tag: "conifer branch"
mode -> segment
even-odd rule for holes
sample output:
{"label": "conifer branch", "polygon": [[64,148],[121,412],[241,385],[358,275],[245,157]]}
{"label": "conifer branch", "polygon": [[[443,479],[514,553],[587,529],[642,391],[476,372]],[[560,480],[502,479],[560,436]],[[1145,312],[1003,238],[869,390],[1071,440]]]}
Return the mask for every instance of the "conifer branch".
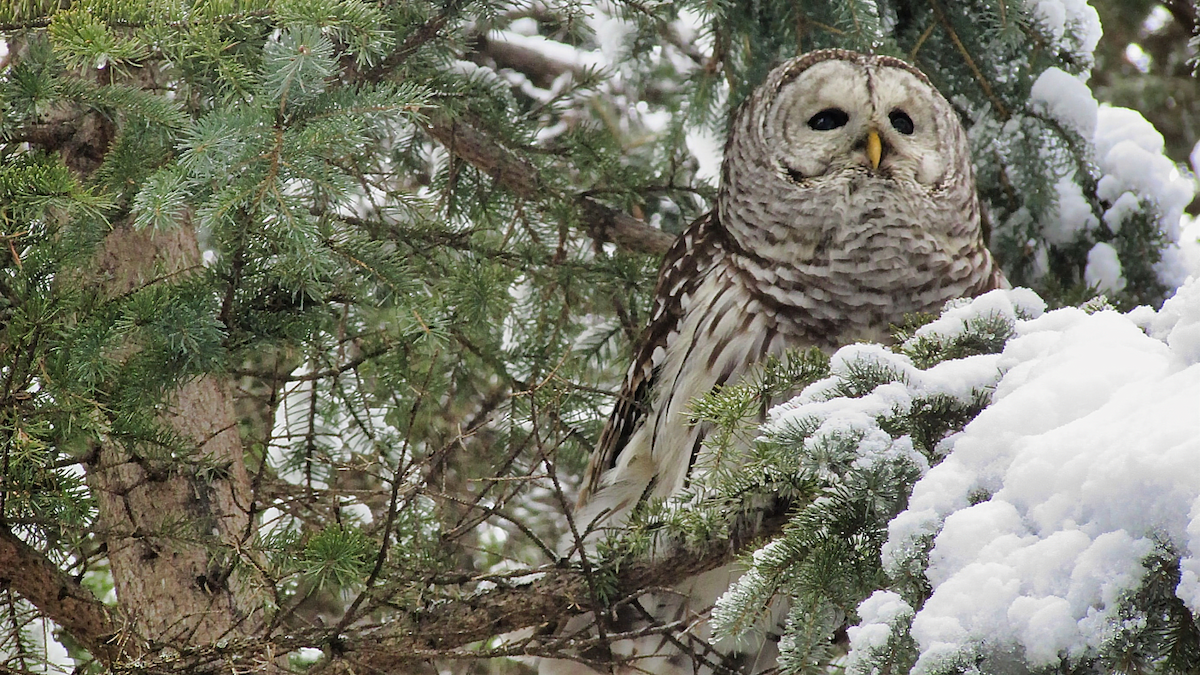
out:
{"label": "conifer branch", "polygon": [[[403,619],[366,630],[337,635],[318,633],[228,640],[218,644],[203,644],[192,653],[172,653],[161,661],[147,660],[141,653],[131,653],[121,630],[114,625],[107,609],[85,589],[6,529],[0,529],[0,569],[7,570],[0,578],[56,622],[115,672],[168,673],[198,672],[237,673],[242,665],[298,648],[329,644],[337,657],[316,672],[329,675],[354,672],[405,673],[410,664],[453,654],[464,646],[532,626],[554,627],[572,616],[590,611],[592,594],[586,573],[578,569],[533,570],[543,576],[529,583],[506,585],[408,613]],[[763,517],[757,527],[741,526],[726,540],[712,540],[702,549],[677,548],[659,558],[622,564],[615,580],[613,598],[634,597],[648,588],[672,586],[678,579],[705,572],[729,563],[754,542],[779,534],[787,520],[787,508],[777,505],[759,512]],[[539,653],[535,643],[523,647],[531,654]]]}
{"label": "conifer branch", "polygon": [[[467,121],[432,120],[424,128],[453,154],[472,164],[518,196],[539,203],[552,195],[553,188],[542,183],[533,164],[495,141]],[[610,241],[628,250],[653,254],[664,254],[674,240],[673,236],[586,196],[574,196],[572,200],[582,216],[582,221],[589,235],[601,241]]]}
{"label": "conifer branch", "polygon": [[468,4],[470,0],[451,0],[439,13],[429,19],[421,26],[408,35],[405,40],[380,63],[364,74],[367,80],[376,82],[381,80],[411,56],[422,46],[433,39],[446,28],[450,21]]}
{"label": "conifer branch", "polygon": [[945,30],[964,60],[985,95],[989,100],[1002,121],[1011,117],[1006,107],[993,90],[989,82],[983,75],[969,52],[963,44],[941,7],[937,0],[929,0],[930,5]]}
{"label": "conifer branch", "polygon": [[[128,670],[151,674],[206,672],[235,673],[248,663],[261,662],[266,655],[275,655],[303,647],[326,646],[333,658],[310,672],[316,675],[340,675],[354,673],[407,673],[415,663],[446,657],[479,657],[479,653],[462,647],[523,629],[538,626],[547,634],[570,617],[591,611],[591,593],[585,571],[574,568],[533,570],[529,573],[543,575],[525,584],[512,583],[458,599],[434,603],[384,624],[333,635],[327,629],[266,638],[233,639],[221,644],[206,644],[167,660],[137,662],[137,669],[118,666],[113,671]],[[668,587],[684,578],[728,564],[754,543],[779,534],[787,520],[787,505],[779,504],[750,515],[763,517],[756,527],[737,527],[727,540],[710,540],[703,549],[677,548],[655,559],[621,563],[614,580],[611,605],[644,592],[647,588]],[[543,654],[536,640],[527,640],[513,653]],[[740,524],[754,522],[748,515]]]}
{"label": "conifer branch", "polygon": [[[470,123],[459,120],[434,119],[425,125],[425,129],[452,153],[490,175],[507,189],[528,200],[541,202],[551,195],[549,186],[542,185],[534,165],[498,143]],[[609,241],[631,251],[661,255],[669,249],[674,240],[673,236],[587,197],[576,195],[568,199],[575,202],[589,236],[602,241]],[[375,82],[385,79],[423,44],[433,39],[466,4],[468,0],[452,0],[443,10],[414,32],[380,64],[361,75],[364,80]]]}
{"label": "conifer branch", "polygon": [[130,651],[130,642],[113,640],[121,631],[115,624],[106,607],[89,591],[36,550],[14,535],[6,527],[0,527],[0,586],[7,586],[36,607],[46,616],[61,626],[91,653],[105,663],[136,656]]}
{"label": "conifer branch", "polygon": [[476,54],[489,57],[500,67],[511,68],[528,76],[539,86],[548,87],[556,78],[568,72],[578,76],[583,75],[584,69],[574,64],[552,58],[541,52],[513,42],[488,38],[486,34],[478,34],[474,40],[474,50]]}

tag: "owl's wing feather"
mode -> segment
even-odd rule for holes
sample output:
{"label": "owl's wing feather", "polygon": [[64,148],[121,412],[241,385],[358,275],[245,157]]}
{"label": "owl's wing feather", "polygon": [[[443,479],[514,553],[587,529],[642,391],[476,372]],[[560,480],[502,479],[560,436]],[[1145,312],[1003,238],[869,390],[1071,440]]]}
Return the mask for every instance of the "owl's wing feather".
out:
{"label": "owl's wing feather", "polygon": [[703,280],[707,268],[712,265],[721,235],[715,212],[709,212],[699,218],[680,234],[664,257],[657,280],[649,322],[635,351],[635,357],[627,373],[618,398],[590,460],[577,503],[577,508],[582,507],[600,487],[603,475],[614,467],[633,434],[646,419],[659,368],[665,356],[668,342],[677,330],[693,290]]}

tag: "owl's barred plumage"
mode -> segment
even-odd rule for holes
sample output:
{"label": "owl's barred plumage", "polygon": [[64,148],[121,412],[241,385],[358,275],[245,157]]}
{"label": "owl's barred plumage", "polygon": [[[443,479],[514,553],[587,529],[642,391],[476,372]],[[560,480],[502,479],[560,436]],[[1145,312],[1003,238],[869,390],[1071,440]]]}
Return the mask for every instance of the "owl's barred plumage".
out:
{"label": "owl's barred plumage", "polygon": [[[953,109],[918,70],[896,59],[835,50],[808,53],[776,68],[736,113],[726,145],[716,209],[687,228],[667,255],[659,275],[651,320],[592,460],[579,499],[576,521],[586,528],[620,526],[639,501],[678,494],[706,466],[705,425],[688,425],[687,412],[691,401],[718,386],[739,382],[759,362],[786,349],[816,346],[828,351],[859,340],[886,341],[889,327],[913,312],[937,312],[945,302],[1006,285],[985,245],[966,135]],[[651,617],[695,625],[679,642],[654,637],[613,646],[614,654],[636,657],[621,670],[669,673],[712,669],[692,661],[679,646],[707,640],[707,622],[694,622],[727,586],[732,572],[720,570],[684,582],[675,594],[644,595],[642,603]],[[747,672],[773,665],[773,653],[737,662]]]}

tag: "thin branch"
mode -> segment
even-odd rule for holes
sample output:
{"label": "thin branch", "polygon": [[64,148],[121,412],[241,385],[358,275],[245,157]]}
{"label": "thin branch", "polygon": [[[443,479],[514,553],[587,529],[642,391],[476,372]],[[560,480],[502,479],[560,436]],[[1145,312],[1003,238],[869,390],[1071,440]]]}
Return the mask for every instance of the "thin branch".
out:
{"label": "thin branch", "polygon": [[340,632],[353,621],[359,608],[373,589],[383,569],[391,543],[391,534],[400,506],[401,487],[405,483],[404,478],[407,474],[406,467],[401,465],[411,449],[411,435],[416,422],[416,417],[425,401],[425,394],[428,390],[440,357],[440,349],[430,361],[424,380],[417,392],[409,412],[405,436],[401,445],[401,456],[397,460],[397,467],[393,474],[388,510],[382,532],[380,547],[376,555],[375,563],[362,589],[345,611],[344,615],[337,625],[337,632]]}
{"label": "thin branch", "polygon": [[[553,187],[545,184],[540,178],[537,167],[514,151],[503,146],[471,123],[461,120],[433,119],[423,125],[426,131],[445,146],[454,155],[469,163],[493,178],[498,183],[518,196],[540,204],[556,192]],[[558,195],[575,203],[587,233],[595,239],[612,242],[627,250],[658,255],[665,253],[674,241],[673,236],[586,196],[578,195]]]}
{"label": "thin branch", "polygon": [[[266,638],[232,639],[222,644],[205,644],[161,662],[144,659],[126,670],[150,675],[194,673],[207,664],[215,672],[230,673],[269,654],[279,654],[301,647],[326,644],[337,657],[309,671],[318,675],[340,675],[354,673],[404,673],[413,664],[434,658],[466,656],[462,647],[529,627],[559,625],[568,617],[592,611],[587,575],[580,569],[542,568],[529,570],[530,582],[503,584],[498,579],[496,588],[460,598],[432,603],[380,625],[349,628],[342,635],[325,628]],[[678,548],[650,561],[622,562],[608,597],[632,598],[650,588],[671,586],[682,579],[731,563],[737,554],[762,538],[780,533],[787,518],[787,506],[779,504],[743,517],[740,522],[753,522],[752,515],[763,515],[759,526],[736,530],[728,539],[708,541],[701,550]],[[543,653],[538,646],[529,644],[528,654]],[[545,642],[559,639],[547,635]]]}
{"label": "thin branch", "polygon": [[[515,194],[531,201],[540,202],[552,193],[553,188],[543,184],[534,165],[511,150],[499,144],[470,123],[462,121],[432,120],[424,128],[447,147],[449,151],[482,171]],[[574,201],[589,235],[596,239],[613,242],[629,250],[654,254],[664,254],[674,241],[674,237],[626,214],[585,196],[575,196]]]}
{"label": "thin branch", "polygon": [[482,56],[490,58],[498,67],[514,69],[528,76],[537,86],[545,88],[551,86],[556,79],[565,73],[571,73],[577,77],[583,76],[585,69],[579,65],[556,59],[540,51],[503,38],[490,38],[485,32],[474,37],[473,56]]}
{"label": "thin branch", "polygon": [[455,16],[468,4],[469,0],[451,0],[442,11],[432,17],[421,26],[408,35],[400,45],[379,64],[364,74],[367,80],[378,81],[384,78],[415,53],[422,46],[436,37],[443,31],[451,19]]}
{"label": "thin branch", "polygon": [[943,27],[962,56],[964,60],[983,92],[997,112],[1001,120],[1007,120],[1010,115],[1003,103],[996,95],[992,89],[989,81],[985,78],[972,58],[970,53],[963,44],[945,14],[937,0],[929,0],[930,5]]}
{"label": "thin branch", "polygon": [[0,142],[9,143],[28,143],[32,145],[49,149],[57,149],[74,137],[77,131],[77,127],[73,120],[46,123],[31,124],[20,127],[5,135],[0,136]]}

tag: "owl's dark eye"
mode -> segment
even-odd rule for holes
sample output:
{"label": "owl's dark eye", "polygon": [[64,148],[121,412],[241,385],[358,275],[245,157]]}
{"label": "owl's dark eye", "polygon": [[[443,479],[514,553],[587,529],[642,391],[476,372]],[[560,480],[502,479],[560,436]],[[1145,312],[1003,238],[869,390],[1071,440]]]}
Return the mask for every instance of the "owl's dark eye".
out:
{"label": "owl's dark eye", "polygon": [[836,108],[829,108],[821,111],[814,115],[808,122],[808,126],[812,129],[818,131],[826,131],[838,128],[844,126],[849,121],[849,115],[843,110]]}
{"label": "owl's dark eye", "polygon": [[889,118],[894,129],[905,135],[911,135],[915,129],[914,124],[910,117],[903,111],[896,109],[889,114]]}

